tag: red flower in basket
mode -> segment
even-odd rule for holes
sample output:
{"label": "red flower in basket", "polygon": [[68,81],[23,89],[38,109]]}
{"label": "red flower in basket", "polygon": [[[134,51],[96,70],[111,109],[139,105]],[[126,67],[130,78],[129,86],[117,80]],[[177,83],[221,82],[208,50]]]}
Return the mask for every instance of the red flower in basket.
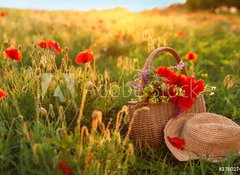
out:
{"label": "red flower in basket", "polygon": [[168,77],[170,84],[179,86],[180,87],[184,86],[187,80],[187,76],[186,75],[178,74],[177,74],[173,72],[169,78]]}
{"label": "red flower in basket", "polygon": [[194,103],[195,99],[200,93],[204,91],[204,81],[201,79],[197,81],[192,77],[188,76],[186,76],[186,79],[181,79],[184,81],[180,82],[180,80],[178,86],[184,90],[185,92],[185,96],[183,97],[176,97],[175,102],[176,105],[181,108],[182,111],[185,111],[191,108]]}
{"label": "red flower in basket", "polygon": [[171,85],[178,85],[185,84],[187,77],[187,76],[180,74],[176,74],[176,73],[172,71],[168,68],[164,66],[160,66],[155,72],[157,74],[161,77],[164,77],[168,79],[168,83]]}
{"label": "red flower in basket", "polygon": [[189,98],[196,98],[198,94],[199,94],[204,91],[204,81],[201,79],[200,79],[197,81],[195,81],[195,79],[193,77],[187,76],[186,82],[183,83],[179,86],[185,90],[185,96]]}
{"label": "red flower in basket", "polygon": [[186,111],[191,108],[194,103],[195,98],[194,100],[194,98],[184,97],[178,97],[177,102],[178,108],[179,106],[182,111]]}
{"label": "red flower in basket", "polygon": [[168,79],[171,75],[172,77],[172,74],[175,72],[173,72],[166,67],[164,66],[160,66],[157,70],[153,71],[161,77],[164,77]]}
{"label": "red flower in basket", "polygon": [[[170,85],[170,86],[168,94],[170,95],[172,103],[177,105],[180,109],[180,111],[185,111],[191,108],[194,103],[195,98],[204,90],[204,81],[202,80],[201,79],[197,81],[192,77],[180,74],[178,74],[172,71],[166,67],[165,66],[161,66],[154,72],[157,74],[161,77],[163,77],[167,78],[166,84]],[[185,96],[177,96],[177,95],[174,89],[175,89],[176,86],[183,89],[185,94]]]}
{"label": "red flower in basket", "polygon": [[193,97],[195,97],[199,94],[204,91],[204,80],[200,79],[196,82],[194,82],[193,87]]}
{"label": "red flower in basket", "polygon": [[185,144],[185,140],[183,139],[182,139],[175,137],[172,138],[168,136],[167,137],[168,140],[172,145],[173,146],[178,149],[182,149],[181,150],[184,148]]}

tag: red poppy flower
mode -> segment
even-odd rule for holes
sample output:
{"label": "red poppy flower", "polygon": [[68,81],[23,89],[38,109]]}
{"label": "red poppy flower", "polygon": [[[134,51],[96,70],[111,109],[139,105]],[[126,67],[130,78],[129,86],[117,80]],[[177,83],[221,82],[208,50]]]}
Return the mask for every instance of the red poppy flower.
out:
{"label": "red poppy flower", "polygon": [[59,53],[61,50],[60,46],[58,45],[60,44],[54,41],[47,41],[47,48],[52,50],[56,53]]}
{"label": "red poppy flower", "polygon": [[72,169],[68,168],[64,170],[63,173],[69,175],[71,174],[71,170]]}
{"label": "red poppy flower", "polygon": [[193,52],[188,52],[185,57],[186,60],[189,61],[193,61],[197,60],[197,54]]}
{"label": "red poppy flower", "polygon": [[78,26],[75,24],[73,24],[72,27],[72,29],[77,29]]}
{"label": "red poppy flower", "polygon": [[121,33],[119,33],[114,36],[118,39],[121,39],[125,36]]}
{"label": "red poppy flower", "polygon": [[157,70],[153,71],[161,77],[164,77],[168,79],[171,75],[172,77],[173,72],[171,70],[164,66],[160,66]]}
{"label": "red poppy flower", "polygon": [[204,81],[201,79],[197,81],[195,81],[194,77],[187,76],[187,79],[184,85],[183,83],[180,87],[185,90],[185,96],[191,98],[196,98],[196,96],[200,94],[200,93],[204,91]]}
{"label": "red poppy flower", "polygon": [[192,91],[192,95],[194,98],[199,94],[204,91],[204,81],[201,79],[200,79],[196,82],[194,82]]}
{"label": "red poppy flower", "polygon": [[42,41],[38,43],[38,46],[42,48],[47,48],[47,46],[46,41]]}
{"label": "red poppy flower", "polygon": [[63,27],[67,28],[69,26],[65,23],[64,22]]}
{"label": "red poppy flower", "polygon": [[4,11],[2,11],[1,14],[2,17],[5,17],[6,16],[6,12]]}
{"label": "red poppy flower", "polygon": [[187,75],[185,81],[181,82],[179,82],[178,86],[184,90],[185,92],[185,96],[189,97],[187,96],[189,95],[191,90],[192,90],[194,82],[195,82],[194,77],[188,76]]}
{"label": "red poppy flower", "polygon": [[6,98],[7,96],[7,95],[4,91],[0,89],[0,99]]}
{"label": "red poppy flower", "polygon": [[[171,102],[179,107],[180,110],[181,108],[181,111],[186,111],[190,109],[194,103],[195,98],[202,92],[204,91],[204,81],[202,80],[195,81],[194,77],[178,74],[172,71],[166,67],[165,66],[161,66],[154,72],[157,74],[161,77],[164,77],[168,79],[165,82],[170,86],[168,92],[164,92],[163,91],[164,95],[171,97]],[[184,97],[180,96],[177,96],[175,89],[176,86],[182,88],[184,91],[185,95]]]}
{"label": "red poppy flower", "polygon": [[187,76],[180,74],[178,74],[172,71],[166,67],[165,66],[161,66],[154,72],[157,74],[162,77],[164,77],[168,79],[168,84],[171,85],[175,85],[180,86],[185,84],[187,79]]}
{"label": "red poppy flower", "polygon": [[89,49],[87,50],[86,50],[82,52],[81,52],[77,55],[75,60],[77,64],[81,64],[89,62],[92,62],[94,58],[93,51]]}
{"label": "red poppy flower", "polygon": [[9,59],[13,59],[17,61],[21,61],[22,60],[22,56],[19,50],[14,48],[9,48],[11,49],[6,49],[4,52],[4,56]]}
{"label": "red poppy flower", "polygon": [[183,97],[178,97],[177,102],[177,106],[181,108],[182,111],[186,111],[190,109],[194,103],[195,98]]}
{"label": "red poppy flower", "polygon": [[183,139],[181,139],[176,137],[170,138],[172,137],[167,136],[168,141],[172,144],[171,145],[178,149],[182,149],[181,150],[184,148],[185,144],[185,140]]}
{"label": "red poppy flower", "polygon": [[51,40],[46,40],[48,41],[40,41],[42,42],[38,43],[38,46],[45,49],[46,48],[50,49],[51,50],[55,52],[53,53],[57,53],[56,54],[60,52],[61,50],[60,45],[59,47],[59,43],[56,42]]}
{"label": "red poppy flower", "polygon": [[171,84],[176,85],[180,87],[186,84],[187,78],[187,76],[181,74],[177,74],[173,72],[174,73],[170,74],[169,78],[168,78]]}
{"label": "red poppy flower", "polygon": [[184,32],[181,31],[177,33],[177,36],[181,38],[182,37],[184,36]]}
{"label": "red poppy flower", "polygon": [[58,167],[62,170],[66,169],[67,167],[67,162],[66,161],[62,161],[59,163],[60,167]]}

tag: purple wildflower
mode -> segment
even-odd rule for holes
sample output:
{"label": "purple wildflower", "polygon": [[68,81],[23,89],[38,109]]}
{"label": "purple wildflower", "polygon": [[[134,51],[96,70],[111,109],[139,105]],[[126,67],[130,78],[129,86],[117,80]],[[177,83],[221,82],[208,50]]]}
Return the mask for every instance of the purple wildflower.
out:
{"label": "purple wildflower", "polygon": [[131,87],[132,86],[134,89],[140,89],[140,86],[135,82],[131,82],[129,83]]}
{"label": "purple wildflower", "polygon": [[177,117],[184,112],[183,111],[179,106],[178,109],[176,113],[176,116],[174,117]]}
{"label": "purple wildflower", "polygon": [[140,70],[139,75],[142,81],[143,85],[146,85],[148,83],[148,79],[149,73],[147,69],[141,71]]}
{"label": "purple wildflower", "polygon": [[184,62],[182,61],[180,61],[178,65],[174,66],[172,69],[175,71],[183,69],[184,65]]}

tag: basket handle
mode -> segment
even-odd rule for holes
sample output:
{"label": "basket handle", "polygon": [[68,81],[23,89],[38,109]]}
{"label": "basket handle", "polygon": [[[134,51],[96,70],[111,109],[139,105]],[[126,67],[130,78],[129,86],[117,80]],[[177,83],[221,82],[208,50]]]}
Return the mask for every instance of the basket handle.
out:
{"label": "basket handle", "polygon": [[[150,70],[150,67],[156,55],[164,51],[170,52],[175,58],[178,64],[182,61],[180,57],[174,49],[170,47],[160,47],[156,49],[148,56],[148,57],[144,66],[143,70]],[[182,74],[187,75],[187,73],[185,67],[183,67],[182,71],[181,69],[182,73]]]}

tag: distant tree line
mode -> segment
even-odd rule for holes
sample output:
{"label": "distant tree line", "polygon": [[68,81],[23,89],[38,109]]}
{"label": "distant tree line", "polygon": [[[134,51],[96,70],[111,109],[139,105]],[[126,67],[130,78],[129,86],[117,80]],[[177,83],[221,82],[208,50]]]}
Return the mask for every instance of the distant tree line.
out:
{"label": "distant tree line", "polygon": [[187,6],[194,10],[197,9],[204,9],[215,8],[221,6],[227,6],[229,7],[234,6],[240,8],[240,0],[187,0]]}

